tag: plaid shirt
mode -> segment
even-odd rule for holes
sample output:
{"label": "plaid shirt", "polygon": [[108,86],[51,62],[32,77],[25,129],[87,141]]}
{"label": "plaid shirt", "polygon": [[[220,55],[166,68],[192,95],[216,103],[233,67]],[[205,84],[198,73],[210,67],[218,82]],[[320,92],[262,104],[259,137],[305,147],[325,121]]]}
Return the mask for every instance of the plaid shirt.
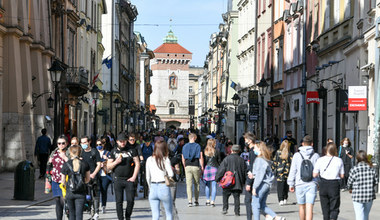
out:
{"label": "plaid shirt", "polygon": [[356,202],[363,203],[369,202],[375,199],[376,198],[375,191],[375,187],[378,183],[378,178],[376,173],[374,169],[370,167],[367,163],[363,162],[359,162],[357,166],[353,167],[350,171],[347,186],[350,189],[352,189],[352,200]]}

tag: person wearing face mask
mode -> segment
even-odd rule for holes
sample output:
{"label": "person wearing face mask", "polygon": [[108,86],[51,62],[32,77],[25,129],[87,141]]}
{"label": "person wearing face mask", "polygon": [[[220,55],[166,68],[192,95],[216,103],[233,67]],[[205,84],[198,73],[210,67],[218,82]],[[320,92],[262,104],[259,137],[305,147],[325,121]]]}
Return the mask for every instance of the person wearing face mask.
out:
{"label": "person wearing face mask", "polygon": [[351,146],[351,142],[349,138],[345,137],[340,143],[340,145],[338,151],[338,157],[342,159],[343,160],[344,168],[344,177],[341,181],[341,188],[342,192],[345,191],[346,191],[348,178],[349,178],[349,173],[352,166],[353,150]]}
{"label": "person wearing face mask", "polygon": [[282,140],[287,140],[290,146],[289,145],[290,149],[290,152],[293,154],[298,151],[297,145],[297,141],[292,137],[292,130],[291,132],[290,130],[286,132],[286,135],[284,139]]}
{"label": "person wearing face mask", "polygon": [[97,149],[91,148],[90,144],[90,140],[88,136],[83,136],[81,139],[80,143],[83,150],[81,155],[84,161],[88,163],[90,168],[90,181],[89,185],[90,185],[92,189],[94,194],[94,199],[93,197],[94,202],[95,214],[94,213],[93,219],[98,219],[99,217],[99,200],[100,202],[99,187],[100,180],[99,172],[101,169],[101,158],[99,153]]}
{"label": "person wearing face mask", "polygon": [[268,147],[266,146],[265,142],[261,141],[255,145],[254,151],[257,157],[253,166],[252,172],[255,178],[252,188],[252,207],[254,218],[255,220],[259,220],[261,212],[266,215],[266,219],[283,220],[286,218],[279,216],[271,209],[266,205],[266,201],[269,194],[272,183],[273,183],[274,177],[271,167],[271,157],[272,153]]}
{"label": "person wearing face mask", "polygon": [[108,172],[107,167],[107,161],[110,156],[110,152],[105,149],[105,147],[106,141],[104,137],[103,139],[98,139],[96,142],[98,152],[99,151],[101,163],[100,178],[100,191],[102,206],[102,212],[104,215],[106,209],[107,197],[107,193],[109,185],[112,181],[112,179]]}
{"label": "person wearing face mask", "polygon": [[245,143],[245,144],[249,149],[247,172],[244,194],[245,194],[245,200],[244,200],[246,207],[247,216],[247,220],[251,220],[252,218],[252,204],[251,206],[252,199],[252,195],[251,190],[254,179],[253,180],[252,168],[255,160],[257,156],[256,155],[254,151],[255,141],[256,143],[256,138],[254,134],[250,132],[249,132],[244,135]]}

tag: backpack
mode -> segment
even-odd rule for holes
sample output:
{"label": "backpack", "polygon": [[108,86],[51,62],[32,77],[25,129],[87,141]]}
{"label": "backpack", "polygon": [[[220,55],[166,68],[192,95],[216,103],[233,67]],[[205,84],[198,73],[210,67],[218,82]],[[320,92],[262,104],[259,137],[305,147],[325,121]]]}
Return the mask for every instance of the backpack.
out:
{"label": "backpack", "polygon": [[311,161],[312,156],[313,158],[314,153],[309,156],[309,158],[305,159],[301,153],[300,154],[302,158],[301,166],[300,171],[300,176],[302,181],[304,182],[308,182],[312,181],[313,177],[313,165]]}
{"label": "backpack", "polygon": [[222,178],[219,183],[219,186],[223,188],[224,189],[229,188],[235,185],[235,172],[227,171]]}
{"label": "backpack", "polygon": [[67,165],[71,172],[68,179],[67,188],[70,192],[75,193],[81,193],[85,192],[86,188],[86,186],[84,182],[82,174],[80,172],[80,166],[77,172],[74,172],[74,171],[70,163],[67,163]]}

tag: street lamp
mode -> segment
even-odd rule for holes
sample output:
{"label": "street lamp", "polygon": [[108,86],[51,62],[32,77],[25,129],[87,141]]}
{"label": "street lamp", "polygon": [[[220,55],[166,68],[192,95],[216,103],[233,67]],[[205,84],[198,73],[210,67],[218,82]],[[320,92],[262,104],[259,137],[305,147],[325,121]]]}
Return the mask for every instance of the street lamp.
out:
{"label": "street lamp", "polygon": [[56,141],[58,136],[58,122],[57,117],[58,105],[58,86],[60,82],[62,73],[65,69],[57,60],[54,60],[51,67],[47,70],[49,71],[51,75],[51,79],[54,85],[54,97],[55,102],[54,103],[54,141]]}
{"label": "street lamp", "polygon": [[49,97],[47,100],[48,108],[53,108],[54,103],[54,99],[50,96]]}
{"label": "street lamp", "polygon": [[261,117],[261,127],[260,132],[261,130],[261,137],[262,141],[264,138],[264,98],[267,93],[267,92],[269,85],[265,79],[264,80],[264,76],[257,85],[259,87],[259,91],[261,98]]}
{"label": "street lamp", "polygon": [[321,84],[319,88],[317,89],[318,93],[320,99],[323,99],[322,108],[322,143],[326,143],[326,139],[327,137],[326,133],[327,129],[327,89]]}
{"label": "street lamp", "polygon": [[112,102],[115,104],[116,112],[115,110],[116,116],[115,124],[116,122],[115,127],[115,132],[116,136],[118,134],[117,131],[117,123],[118,119],[117,116],[117,112],[120,106],[120,102],[121,103],[119,99],[117,98]]}
{"label": "street lamp", "polygon": [[90,91],[93,98],[95,102],[94,109],[94,128],[93,133],[94,137],[97,137],[97,99],[99,98],[99,94],[100,90],[95,84]]}
{"label": "street lamp", "polygon": [[239,104],[240,100],[240,98],[238,94],[236,92],[233,97],[231,99],[233,100],[233,104],[235,107],[235,116],[234,127],[235,143],[238,143],[236,135],[237,129],[236,123],[237,121],[237,108]]}

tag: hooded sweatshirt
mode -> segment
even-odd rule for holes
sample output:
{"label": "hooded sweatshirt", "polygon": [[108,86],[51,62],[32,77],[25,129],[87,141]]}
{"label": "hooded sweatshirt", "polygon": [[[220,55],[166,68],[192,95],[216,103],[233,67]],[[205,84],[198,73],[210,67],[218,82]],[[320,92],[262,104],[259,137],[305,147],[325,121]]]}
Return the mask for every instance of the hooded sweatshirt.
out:
{"label": "hooded sweatshirt", "polygon": [[308,159],[313,153],[313,155],[310,159],[313,165],[314,166],[316,162],[319,157],[318,153],[314,153],[314,150],[312,146],[303,146],[299,148],[299,152],[295,153],[293,157],[287,182],[290,187],[307,185],[311,184],[315,184],[317,182],[317,178],[313,178],[313,181],[307,182],[302,181],[301,178],[300,170],[302,161],[303,160],[300,154],[305,158],[303,159]]}
{"label": "hooded sweatshirt", "polygon": [[260,184],[266,183],[270,186],[271,186],[274,179],[274,176],[271,167],[271,162],[266,160],[261,157],[257,157],[253,165],[253,168],[252,172],[255,176],[253,187],[255,189],[259,188],[262,185]]}

